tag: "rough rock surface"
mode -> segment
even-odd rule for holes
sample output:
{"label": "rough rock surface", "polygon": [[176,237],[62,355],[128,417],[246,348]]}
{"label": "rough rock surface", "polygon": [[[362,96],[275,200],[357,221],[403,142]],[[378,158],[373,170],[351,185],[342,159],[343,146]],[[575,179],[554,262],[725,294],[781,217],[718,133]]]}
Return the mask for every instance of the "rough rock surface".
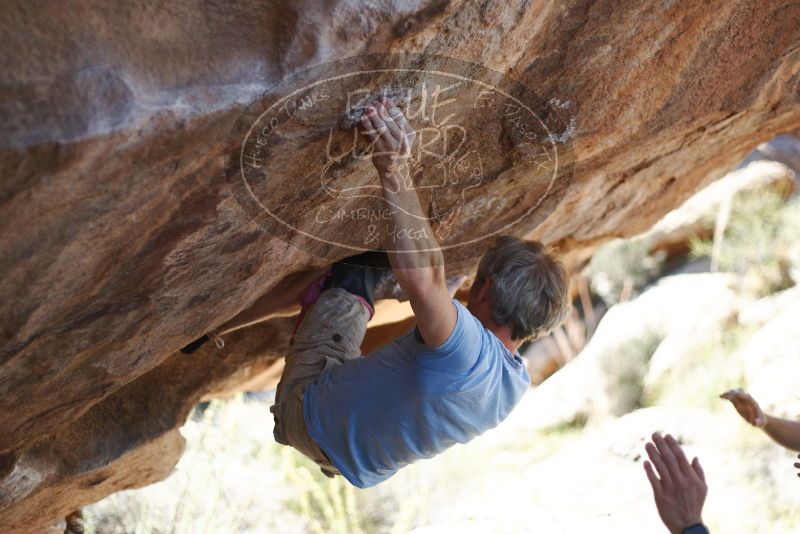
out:
{"label": "rough rock surface", "polygon": [[[163,479],[171,472],[184,450],[184,440],[177,429],[182,425],[191,409],[207,392],[226,391],[266,367],[282,355],[288,346],[293,321],[288,318],[265,323],[229,335],[227,348],[223,352],[208,344],[192,355],[174,354],[162,364],[122,387],[101,402],[95,404],[78,419],[30,447],[11,459],[11,471],[4,475],[2,496],[6,503],[24,503],[24,506],[11,506],[2,512],[9,531],[31,532],[32,526],[69,512],[69,508],[96,501],[115,491],[142,486]],[[50,510],[51,517],[41,517],[42,510]]]}
{"label": "rough rock surface", "polygon": [[[181,451],[176,430],[194,402],[221,382],[245,375],[240,369],[277,357],[285,345],[285,320],[242,334],[230,342],[224,359],[207,354],[186,361],[176,349],[231,317],[292,272],[329,261],[264,232],[245,216],[222,177],[225,137],[246,105],[283,77],[314,64],[359,53],[413,52],[455,57],[498,71],[529,87],[567,117],[560,141],[570,144],[577,164],[554,196],[517,230],[559,245],[577,263],[608,237],[638,234],[765,140],[800,127],[800,5],[790,0],[706,2],[516,1],[485,4],[436,0],[388,4],[347,0],[324,2],[201,2],[190,0],[136,4],[80,0],[69,3],[10,0],[0,16],[0,119],[0,298],[0,513],[5,529],[27,531],[115,490],[164,477]],[[526,198],[514,181],[529,171],[512,165],[481,186],[478,196],[525,208]],[[457,234],[484,231],[494,216],[474,212],[457,220]],[[297,192],[311,187],[304,161],[286,161],[284,169]],[[481,126],[481,117],[466,107],[455,117],[471,127]],[[314,207],[313,196],[291,198],[300,214]],[[354,168],[346,165],[337,171],[344,177]]]}

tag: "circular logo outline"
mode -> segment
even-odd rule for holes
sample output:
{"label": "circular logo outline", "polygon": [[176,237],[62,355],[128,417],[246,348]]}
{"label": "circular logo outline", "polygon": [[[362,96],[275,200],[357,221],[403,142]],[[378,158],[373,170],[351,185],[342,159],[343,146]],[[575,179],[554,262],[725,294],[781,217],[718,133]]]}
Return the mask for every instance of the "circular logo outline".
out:
{"label": "circular logo outline", "polygon": [[[448,244],[438,243],[438,247],[412,251],[393,250],[393,252],[410,253],[453,250],[477,243],[508,230],[533,213],[551,193],[559,175],[559,162],[558,137],[547,124],[531,107],[496,84],[491,84],[477,78],[431,68],[390,67],[355,70],[312,81],[282,96],[273,102],[250,122],[244,137],[236,141],[237,152],[235,178],[245,189],[249,197],[263,212],[289,232],[322,244],[358,252],[372,250],[366,246],[357,246],[327,239],[297,227],[278,216],[252,190],[244,169],[245,150],[257,127],[270,111],[281,106],[295,96],[312,88],[332,82],[361,75],[395,73],[407,73],[436,75],[476,85],[499,95],[512,102],[531,115],[542,127],[546,133],[546,140],[552,148],[554,164],[546,189],[532,205],[511,221],[498,228],[471,239]],[[271,90],[320,68],[354,60],[368,60],[372,58],[431,58],[474,66],[524,88],[529,89],[516,80],[505,78],[498,73],[481,65],[443,56],[424,54],[372,54],[352,56],[316,65],[300,71],[277,82],[258,99],[246,106],[236,124],[269,95]],[[234,197],[251,219],[255,219],[241,203],[231,182],[230,164],[225,164],[226,178],[233,189]],[[358,194],[347,198],[374,198],[378,195]],[[230,147],[233,134],[237,130],[236,125],[226,141],[226,148]],[[224,154],[229,158],[227,149]]]}

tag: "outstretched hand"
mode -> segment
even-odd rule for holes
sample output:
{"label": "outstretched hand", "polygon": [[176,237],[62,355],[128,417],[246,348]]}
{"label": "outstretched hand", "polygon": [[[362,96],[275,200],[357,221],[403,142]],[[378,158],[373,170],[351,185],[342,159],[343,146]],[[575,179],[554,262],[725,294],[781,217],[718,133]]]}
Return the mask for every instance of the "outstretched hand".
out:
{"label": "outstretched hand", "polygon": [[767,424],[767,420],[766,416],[754,398],[741,389],[734,389],[720,395],[719,397],[730,401],[742,418],[750,424],[759,428],[763,428]]}
{"label": "outstretched hand", "polygon": [[360,121],[363,130],[373,142],[373,153],[372,160],[380,176],[384,178],[394,170],[405,166],[416,134],[407,121],[399,107],[389,98],[383,97],[379,100],[366,106]]}
{"label": "outstretched hand", "polygon": [[682,533],[686,528],[702,523],[702,510],[707,493],[707,487],[703,470],[697,457],[690,464],[678,442],[669,433],[663,438],[658,432],[652,435],[652,442],[647,443],[645,449],[651,461],[644,461],[644,468],[652,488],[657,509],[663,522],[672,534]]}

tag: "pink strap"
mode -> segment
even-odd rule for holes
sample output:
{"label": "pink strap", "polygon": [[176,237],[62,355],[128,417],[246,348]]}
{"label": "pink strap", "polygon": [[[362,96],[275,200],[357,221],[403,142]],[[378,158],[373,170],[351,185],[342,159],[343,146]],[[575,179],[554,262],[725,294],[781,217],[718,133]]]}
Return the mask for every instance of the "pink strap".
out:
{"label": "pink strap", "polygon": [[362,297],[358,295],[354,295],[362,304],[365,307],[369,314],[370,319],[373,317],[374,313],[374,308]]}
{"label": "pink strap", "polygon": [[331,275],[331,271],[328,271],[306,288],[300,299],[300,305],[304,308],[315,303],[322,291],[322,287]]}
{"label": "pink strap", "polygon": [[322,288],[324,284],[330,276],[332,272],[328,271],[306,288],[300,298],[301,311],[296,320],[291,336],[290,345],[293,343],[295,333],[302,322],[308,310],[318,299],[322,291]]}
{"label": "pink strap", "polygon": [[[301,311],[295,323],[292,333],[292,337],[291,343],[297,330],[302,322],[308,310],[318,299],[322,292],[322,288],[327,280],[330,276],[332,272],[328,271],[305,289],[300,299]],[[362,296],[353,295],[358,299],[368,312],[371,319],[374,314],[374,309]]]}

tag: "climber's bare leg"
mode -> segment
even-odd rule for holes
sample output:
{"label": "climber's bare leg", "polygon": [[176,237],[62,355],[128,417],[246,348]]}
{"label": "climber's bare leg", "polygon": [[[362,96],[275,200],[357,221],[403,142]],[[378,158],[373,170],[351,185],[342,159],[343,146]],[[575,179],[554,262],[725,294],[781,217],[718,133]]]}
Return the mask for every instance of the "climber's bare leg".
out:
{"label": "climber's bare leg", "polygon": [[306,288],[322,276],[329,268],[319,268],[290,274],[270,290],[259,298],[248,308],[242,311],[224,324],[217,328],[216,335],[223,335],[245,327],[265,321],[274,317],[294,315],[300,311],[300,298]]}
{"label": "climber's bare leg", "polygon": [[[277,317],[290,316],[298,314],[301,308],[299,303],[300,297],[306,288],[326,272],[328,268],[321,268],[290,274],[271,290],[257,299],[250,307],[242,311],[217,329],[215,333],[220,336]],[[462,276],[448,278],[447,285],[451,295],[462,285],[466,277]],[[395,297],[401,300],[407,300],[407,296],[399,290]]]}
{"label": "climber's bare leg", "polygon": [[261,296],[250,306],[219,327],[211,331],[180,349],[183,354],[192,354],[211,339],[220,348],[224,347],[223,335],[248,326],[262,322],[274,317],[292,315],[300,311],[300,301],[303,294],[312,284],[325,274],[328,268],[318,268],[298,272],[288,275],[269,291]]}

